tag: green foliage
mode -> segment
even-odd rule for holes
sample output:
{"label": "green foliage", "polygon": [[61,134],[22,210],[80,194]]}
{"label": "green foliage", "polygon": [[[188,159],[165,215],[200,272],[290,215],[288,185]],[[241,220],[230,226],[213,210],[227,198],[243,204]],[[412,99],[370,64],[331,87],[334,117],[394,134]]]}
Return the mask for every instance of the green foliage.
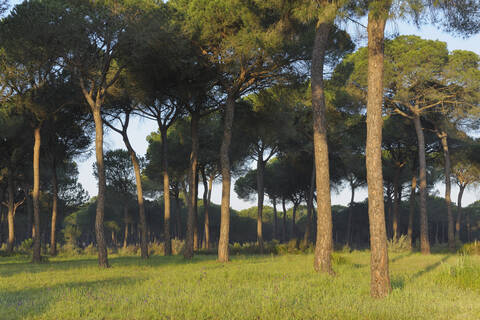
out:
{"label": "green foliage", "polygon": [[460,249],[459,252],[464,255],[480,255],[480,242],[476,241],[473,242],[464,244]]}

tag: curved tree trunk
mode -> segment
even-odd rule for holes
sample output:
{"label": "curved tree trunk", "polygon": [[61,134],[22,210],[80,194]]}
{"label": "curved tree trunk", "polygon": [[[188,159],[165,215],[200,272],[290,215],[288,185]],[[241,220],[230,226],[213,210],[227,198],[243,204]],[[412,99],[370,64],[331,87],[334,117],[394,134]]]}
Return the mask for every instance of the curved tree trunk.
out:
{"label": "curved tree trunk", "polygon": [[32,196],[33,200],[34,214],[35,236],[33,240],[33,263],[41,263],[41,248],[40,221],[40,203],[39,199],[40,189],[40,157],[41,135],[41,130],[40,125],[34,129],[34,141],[33,168],[33,173],[34,179]]}
{"label": "curved tree trunk", "polygon": [[221,262],[229,262],[229,241],[230,219],[230,201],[231,183],[230,162],[229,151],[231,142],[235,103],[235,97],[233,94],[229,94],[225,105],[224,128],[223,136],[220,153],[220,159],[222,179],[222,189],[221,212],[220,235],[218,251],[218,260]]}
{"label": "curved tree trunk", "polygon": [[14,184],[13,173],[11,169],[12,168],[8,168],[7,182],[8,194],[7,206],[8,210],[7,216],[8,228],[7,253],[8,255],[12,254],[14,245],[15,238],[14,221],[14,204],[15,206],[14,199],[15,195]]}
{"label": "curved tree trunk", "polygon": [[346,233],[346,245],[349,246],[350,246],[351,242],[352,232],[351,233],[352,227],[352,223],[354,206],[355,188],[355,187],[352,183],[351,186],[351,199],[348,214],[347,224]]}
{"label": "curved tree trunk", "polygon": [[382,112],[383,98],[384,30],[389,8],[376,8],[371,10],[368,17],[368,85],[367,108],[367,130],[366,153],[366,161],[368,192],[368,206],[370,237],[371,257],[371,294],[375,299],[387,296],[391,290],[389,272],[386,229],[383,193],[383,179],[381,153],[382,135]]}
{"label": "curved tree trunk", "polygon": [[57,172],[56,163],[54,159],[52,166],[52,181],[53,191],[52,198],[53,196],[52,211],[51,227],[50,248],[50,252],[51,256],[56,256],[57,254],[56,241],[56,223],[57,219],[58,199],[58,185]]}
{"label": "curved tree trunk", "polygon": [[171,216],[170,207],[170,187],[169,183],[168,162],[167,129],[166,127],[160,127],[161,134],[162,140],[162,150],[163,174],[164,212],[164,255],[168,256],[172,254],[171,238],[170,229],[170,220]]}
{"label": "curved tree trunk", "polygon": [[197,182],[197,175],[198,153],[199,144],[198,135],[198,127],[199,117],[198,113],[192,113],[191,122],[191,130],[192,148],[190,156],[190,163],[188,175],[188,183],[189,185],[188,200],[187,233],[184,254],[184,258],[189,259],[193,257],[198,241],[195,243],[196,216],[197,190],[198,187]]}
{"label": "curved tree trunk", "polygon": [[451,166],[449,150],[448,146],[447,133],[442,131],[439,135],[442,144],[444,156],[444,160],[445,164],[444,163],[445,186],[445,200],[447,208],[448,230],[448,245],[451,252],[455,251],[454,221],[452,210],[451,199]]}
{"label": "curved tree trunk", "polygon": [[103,142],[103,122],[101,116],[100,108],[98,107],[93,108],[93,113],[95,125],[95,131],[96,133],[95,138],[96,156],[98,176],[98,191],[96,212],[95,227],[96,239],[98,251],[98,262],[100,267],[105,268],[109,268],[107,249],[104,232],[104,209],[105,205],[106,183],[104,163]]}
{"label": "curved tree trunk", "polygon": [[419,177],[420,185],[419,183],[420,199],[420,238],[421,250],[422,254],[430,254],[430,248],[428,227],[427,204],[427,186],[426,167],[425,144],[424,133],[422,127],[420,117],[417,113],[414,117],[414,123],[416,131],[418,142],[419,166]]}
{"label": "curved tree trunk", "polygon": [[210,242],[209,221],[209,203],[208,199],[209,189],[209,185],[205,171],[204,167],[203,166],[201,171],[202,175],[202,180],[204,189],[203,196],[204,218],[204,235],[203,248],[208,249],[210,249]]}
{"label": "curved tree trunk", "polygon": [[286,242],[287,240],[287,212],[286,208],[285,199],[286,198],[282,197],[282,204],[283,216],[282,233],[282,242]]}
{"label": "curved tree trunk", "polygon": [[144,204],[143,191],[142,183],[141,178],[140,165],[137,156],[130,143],[125,131],[125,134],[122,134],[123,140],[129,152],[134,169],[135,176],[136,182],[137,196],[137,200],[139,208],[139,213],[141,234],[140,239],[141,256],[143,259],[148,258],[149,254],[148,253],[147,227]]}
{"label": "curved tree trunk", "polygon": [[261,253],[263,254],[264,250],[263,229],[263,216],[264,194],[264,175],[265,163],[263,160],[263,146],[258,154],[257,165],[257,191],[258,195],[257,212],[257,243],[259,247]]}
{"label": "curved tree trunk", "polygon": [[456,231],[455,235],[455,239],[459,241],[460,239],[461,224],[462,204],[462,199],[464,191],[466,186],[462,184],[460,187],[457,200],[457,218],[455,227]]}
{"label": "curved tree trunk", "polygon": [[314,152],[316,175],[317,201],[317,231],[314,262],[314,270],[324,272],[333,275],[332,262],[333,243],[331,206],[330,185],[326,119],[326,110],[323,78],[325,54],[331,27],[331,22],[319,21],[317,27],[312,58],[312,65],[311,69],[313,120]]}
{"label": "curved tree trunk", "polygon": [[303,241],[304,243],[304,247],[308,245],[311,239],[312,218],[313,206],[313,200],[315,188],[315,178],[316,180],[315,171],[316,173],[315,167],[315,163],[312,170],[312,173],[310,183],[310,187],[307,200],[307,215],[305,232]]}

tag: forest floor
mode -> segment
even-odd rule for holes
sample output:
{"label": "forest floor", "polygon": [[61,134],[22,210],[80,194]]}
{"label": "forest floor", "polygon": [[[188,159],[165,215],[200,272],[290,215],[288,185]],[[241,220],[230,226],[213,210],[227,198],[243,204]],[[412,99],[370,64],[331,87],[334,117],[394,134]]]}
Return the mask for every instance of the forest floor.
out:
{"label": "forest floor", "polygon": [[369,290],[370,272],[368,251],[355,251],[351,253],[334,253],[336,277],[317,274],[313,271],[313,256],[304,254],[277,256],[233,256],[230,263],[222,264],[215,261],[216,256],[197,256],[191,261],[184,261],[182,256],[165,257],[153,256],[145,262],[136,256],[110,256],[111,268],[104,270],[99,269],[94,256],[64,257],[50,258],[49,262],[33,266],[26,255],[0,259],[0,319],[363,319],[480,319],[480,257],[439,254],[423,256],[418,253],[390,253],[390,269],[393,291],[385,300],[370,299]]}

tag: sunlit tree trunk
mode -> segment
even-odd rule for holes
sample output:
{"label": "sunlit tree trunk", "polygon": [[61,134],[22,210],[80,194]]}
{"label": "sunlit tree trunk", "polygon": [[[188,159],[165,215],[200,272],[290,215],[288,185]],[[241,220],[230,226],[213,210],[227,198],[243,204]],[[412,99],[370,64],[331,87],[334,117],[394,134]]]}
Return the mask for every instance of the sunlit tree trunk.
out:
{"label": "sunlit tree trunk", "polygon": [[33,166],[33,173],[34,179],[32,196],[33,200],[34,214],[35,236],[33,240],[33,263],[41,263],[41,254],[40,223],[40,203],[39,199],[40,191],[40,157],[41,135],[41,130],[40,125],[34,129],[34,143]]}
{"label": "sunlit tree trunk", "polygon": [[317,231],[314,262],[314,270],[324,272],[333,275],[332,262],[333,243],[331,205],[329,167],[326,118],[326,109],[323,76],[325,55],[331,26],[330,21],[323,21],[319,20],[317,26],[312,57],[311,78],[313,118],[314,154],[316,177],[317,199]]}
{"label": "sunlit tree trunk", "polygon": [[388,15],[389,6],[377,0],[378,8],[374,8],[369,12],[368,21],[368,85],[367,108],[367,130],[366,153],[366,161],[368,192],[368,206],[370,237],[371,257],[371,294],[375,299],[387,296],[391,290],[389,271],[383,191],[383,180],[381,155],[382,133],[382,126],[383,122],[382,115],[383,96],[384,32],[386,20]]}
{"label": "sunlit tree trunk", "polygon": [[13,173],[11,168],[8,168],[7,179],[7,189],[8,195],[7,206],[8,210],[7,215],[8,231],[7,250],[7,254],[12,254],[14,245],[15,238],[14,219],[14,199],[15,195],[14,184]]}
{"label": "sunlit tree trunk", "polygon": [[466,186],[462,184],[462,185],[459,186],[459,191],[457,201],[457,217],[455,229],[456,229],[455,239],[458,240],[460,240],[461,223],[462,205],[462,199],[464,191],[466,187]]}
{"label": "sunlit tree trunk", "polygon": [[168,161],[167,132],[167,128],[159,126],[160,128],[162,140],[162,151],[163,173],[163,188],[164,200],[164,237],[165,241],[164,246],[164,255],[168,256],[172,254],[171,240],[170,227],[170,220],[171,216],[170,207],[170,189],[168,167]]}
{"label": "sunlit tree trunk", "polygon": [[286,198],[282,197],[282,205],[283,215],[282,232],[282,242],[286,242],[287,240],[287,212],[286,208],[285,199]]}
{"label": "sunlit tree trunk", "polygon": [[[200,234],[198,226],[198,191],[199,179],[198,166],[197,166],[195,176],[195,187],[194,208],[194,250],[197,251],[199,250],[201,241]],[[198,159],[197,161],[197,165],[198,165]]]}
{"label": "sunlit tree trunk", "polygon": [[408,242],[411,249],[413,246],[413,218],[415,210],[415,199],[417,180],[416,182],[416,177],[415,173],[412,177],[411,186],[411,191],[409,201],[409,211],[408,228],[407,232]]}
{"label": "sunlit tree trunk", "polygon": [[229,241],[230,219],[230,203],[231,181],[230,162],[229,151],[231,142],[235,103],[235,96],[230,93],[227,98],[224,114],[224,130],[220,153],[220,159],[222,179],[222,188],[221,211],[220,234],[218,252],[218,260],[221,262],[229,262],[229,247],[228,249]]}
{"label": "sunlit tree trunk", "polygon": [[52,183],[53,191],[52,198],[53,196],[52,211],[51,227],[50,248],[50,253],[53,257],[57,254],[56,241],[56,223],[57,219],[58,201],[58,184],[57,173],[56,162],[54,159],[52,167]]}
{"label": "sunlit tree trunk", "polygon": [[400,194],[400,190],[399,190],[401,186],[399,185],[400,173],[401,169],[398,165],[395,170],[394,181],[394,186],[393,197],[394,195],[393,204],[393,213],[392,222],[393,238],[394,240],[398,240],[400,235],[399,236],[398,225],[398,214],[401,199],[399,198]]}
{"label": "sunlit tree trunk", "polygon": [[272,199],[273,209],[274,218],[273,225],[273,239],[277,239],[278,233],[278,215],[276,205],[276,198],[274,198]]}
{"label": "sunlit tree trunk", "polygon": [[204,217],[204,237],[203,248],[208,249],[210,249],[210,240],[209,219],[209,202],[208,197],[211,186],[210,187],[209,182],[207,176],[205,172],[205,168],[202,168],[201,173],[202,171],[202,178],[204,190],[203,195]]}
{"label": "sunlit tree trunk", "polygon": [[352,232],[352,223],[354,207],[355,187],[352,182],[350,185],[351,187],[351,199],[349,207],[347,222],[346,235],[346,242],[347,246],[350,246],[351,242]]}
{"label": "sunlit tree trunk", "polygon": [[448,232],[448,245],[451,252],[455,252],[454,220],[452,211],[451,196],[451,164],[447,136],[447,132],[442,132],[438,134],[441,141],[443,150],[444,158],[444,164],[445,186],[445,200],[447,208]]}
{"label": "sunlit tree trunk", "polygon": [[261,254],[264,250],[263,229],[263,216],[264,194],[264,175],[265,163],[263,159],[263,145],[258,152],[257,167],[257,189],[258,197],[257,195],[258,200],[257,207],[257,243],[259,247]]}
{"label": "sunlit tree trunk", "polygon": [[307,215],[305,232],[303,241],[305,247],[309,244],[311,237],[312,220],[313,204],[313,200],[315,188],[315,178],[316,180],[315,171],[316,173],[315,167],[315,163],[312,170],[312,172],[309,191],[307,199]]}
{"label": "sunlit tree trunk", "polygon": [[414,117],[414,123],[416,131],[418,142],[419,166],[419,175],[420,207],[420,238],[421,250],[422,254],[430,254],[430,248],[428,227],[427,206],[427,186],[426,167],[425,144],[424,132],[423,131],[419,114],[417,113]]}

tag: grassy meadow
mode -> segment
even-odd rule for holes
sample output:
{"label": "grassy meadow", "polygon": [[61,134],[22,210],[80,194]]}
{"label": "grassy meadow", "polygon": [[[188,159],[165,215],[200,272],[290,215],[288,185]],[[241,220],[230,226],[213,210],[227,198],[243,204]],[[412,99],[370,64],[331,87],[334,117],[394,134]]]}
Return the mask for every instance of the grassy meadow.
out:
{"label": "grassy meadow", "polygon": [[313,254],[293,254],[277,256],[233,256],[230,263],[222,264],[215,261],[215,256],[200,255],[187,262],[180,256],[167,257],[155,256],[144,262],[139,257],[112,255],[110,259],[112,267],[105,270],[98,269],[95,256],[62,257],[52,258],[46,263],[32,266],[27,256],[0,258],[0,319],[286,319],[480,319],[480,257],[449,254],[433,254],[428,256],[407,252],[390,254],[390,268],[393,290],[392,294],[384,300],[375,300],[369,297],[369,251],[354,251],[350,253],[335,253],[334,259],[337,276],[333,278],[315,273],[312,268]]}

